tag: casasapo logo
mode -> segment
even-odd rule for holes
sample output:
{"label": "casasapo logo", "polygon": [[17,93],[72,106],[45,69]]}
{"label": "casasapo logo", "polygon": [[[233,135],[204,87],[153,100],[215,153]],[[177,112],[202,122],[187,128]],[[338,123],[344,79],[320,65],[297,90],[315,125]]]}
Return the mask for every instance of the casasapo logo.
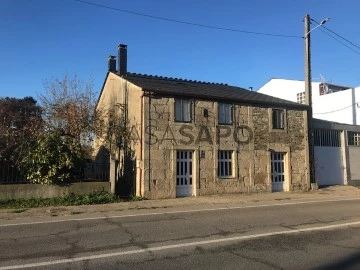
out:
{"label": "casasapo logo", "polygon": [[[224,140],[232,140],[241,145],[249,144],[253,138],[253,132],[250,127],[246,125],[230,126],[217,126],[213,128],[211,127],[202,125],[196,126],[184,124],[179,127],[167,125],[165,129],[159,130],[158,127],[150,125],[145,128],[146,139],[144,143],[152,145],[171,141],[174,145],[196,145],[200,143],[208,143],[209,145],[218,144]],[[132,126],[130,133],[131,134],[130,139],[133,141],[139,141],[140,138],[137,126]]]}

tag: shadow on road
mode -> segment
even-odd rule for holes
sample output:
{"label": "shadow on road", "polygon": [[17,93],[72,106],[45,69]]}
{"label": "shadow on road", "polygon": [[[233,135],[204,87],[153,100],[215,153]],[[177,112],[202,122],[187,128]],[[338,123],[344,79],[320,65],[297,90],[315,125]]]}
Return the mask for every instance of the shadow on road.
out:
{"label": "shadow on road", "polygon": [[345,258],[332,263],[327,264],[323,266],[315,268],[315,269],[320,270],[339,269],[345,270],[346,269],[360,269],[360,252],[357,252],[350,256],[348,256]]}

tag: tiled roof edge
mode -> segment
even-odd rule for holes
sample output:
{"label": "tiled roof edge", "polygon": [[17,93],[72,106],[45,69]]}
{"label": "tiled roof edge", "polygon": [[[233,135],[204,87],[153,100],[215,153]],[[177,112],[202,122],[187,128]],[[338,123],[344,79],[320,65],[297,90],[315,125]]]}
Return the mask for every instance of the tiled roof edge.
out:
{"label": "tiled roof edge", "polygon": [[137,73],[127,73],[127,74],[122,77],[126,77],[128,75],[140,77],[149,78],[151,79],[152,78],[158,79],[175,81],[184,82],[196,83],[207,84],[218,85],[231,86],[225,83],[220,83],[210,82],[195,80],[179,78],[170,77],[153,75]]}

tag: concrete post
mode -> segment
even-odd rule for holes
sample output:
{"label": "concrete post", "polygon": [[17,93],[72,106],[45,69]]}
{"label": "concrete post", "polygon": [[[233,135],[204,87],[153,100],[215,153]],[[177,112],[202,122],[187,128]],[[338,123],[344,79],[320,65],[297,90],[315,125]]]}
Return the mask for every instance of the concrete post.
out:
{"label": "concrete post", "polygon": [[311,72],[311,64],[310,41],[310,15],[307,14],[304,19],[304,50],[305,84],[305,97],[306,103],[309,107],[308,112],[307,122],[308,126],[308,133],[309,151],[310,181],[311,185],[311,189],[317,189],[318,187],[315,178],[314,152],[313,122],[312,101],[312,95]]}
{"label": "concrete post", "polygon": [[347,130],[342,130],[341,135],[341,147],[342,155],[343,161],[342,159],[343,165],[342,163],[344,178],[344,185],[348,185],[349,184],[349,180],[351,180],[350,170],[349,157],[349,149],[347,139]]}
{"label": "concrete post", "polygon": [[110,192],[113,194],[115,194],[116,190],[116,160],[115,160],[110,157]]}

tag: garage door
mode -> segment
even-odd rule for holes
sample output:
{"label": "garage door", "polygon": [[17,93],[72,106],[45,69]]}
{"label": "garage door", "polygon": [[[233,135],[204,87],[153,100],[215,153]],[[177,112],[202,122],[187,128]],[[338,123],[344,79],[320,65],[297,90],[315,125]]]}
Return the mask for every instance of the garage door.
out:
{"label": "garage door", "polygon": [[315,174],[317,182],[319,186],[336,185],[344,185],[344,173],[343,158],[341,146],[340,136],[341,130],[335,130],[315,129],[314,132],[314,141],[315,145],[314,149],[315,169]]}

